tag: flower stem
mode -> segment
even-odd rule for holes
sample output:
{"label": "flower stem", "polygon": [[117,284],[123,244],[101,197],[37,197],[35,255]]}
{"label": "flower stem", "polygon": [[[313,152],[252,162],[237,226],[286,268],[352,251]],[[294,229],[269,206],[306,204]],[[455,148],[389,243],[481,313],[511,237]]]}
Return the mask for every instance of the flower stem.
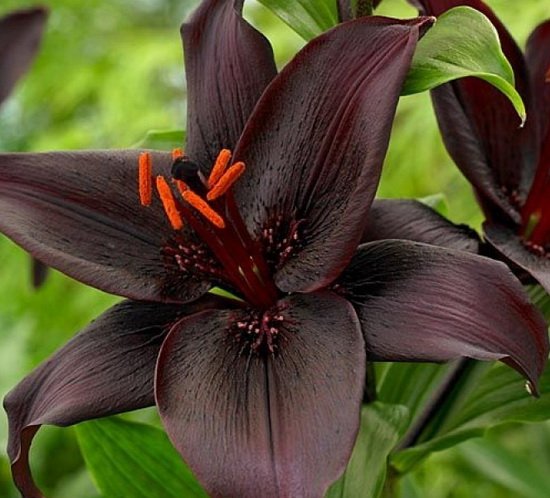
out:
{"label": "flower stem", "polygon": [[453,405],[452,401],[457,397],[458,391],[474,368],[479,362],[471,359],[463,358],[452,364],[449,370],[438,387],[434,392],[424,407],[423,411],[418,416],[396,448],[397,452],[413,446],[426,436],[427,430],[434,421],[437,422],[437,427],[431,427],[431,433],[441,426]]}
{"label": "flower stem", "polygon": [[338,18],[339,22],[343,22],[351,20],[353,17],[351,2],[350,0],[338,0],[337,2]]}
{"label": "flower stem", "polygon": [[377,400],[376,383],[376,374],[373,362],[367,362],[366,367],[366,379],[363,397],[363,403],[366,404],[373,402]]}
{"label": "flower stem", "polygon": [[398,492],[399,474],[390,466],[388,466],[386,478],[381,494],[381,498],[397,498]]}
{"label": "flower stem", "polygon": [[367,16],[371,16],[373,13],[373,1],[371,0],[357,0],[356,12],[356,16],[354,17],[358,18]]}
{"label": "flower stem", "polygon": [[[351,0],[338,0],[337,2],[338,18],[339,22],[343,22],[348,21],[352,19],[361,17],[370,16],[373,14],[373,0],[357,0],[354,2]],[[354,3],[356,4],[354,9],[352,5]]]}

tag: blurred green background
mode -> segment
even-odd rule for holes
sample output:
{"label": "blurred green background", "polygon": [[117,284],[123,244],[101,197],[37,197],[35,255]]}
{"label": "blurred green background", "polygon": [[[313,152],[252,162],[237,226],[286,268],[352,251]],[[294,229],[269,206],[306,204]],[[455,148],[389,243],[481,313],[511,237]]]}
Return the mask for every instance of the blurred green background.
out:
{"label": "blurred green background", "polygon": [[[130,147],[141,140],[148,130],[185,128],[185,84],[178,27],[197,2],[193,0],[47,0],[42,2],[52,9],[41,53],[28,76],[0,110],[0,151],[40,151],[66,149]],[[33,291],[30,284],[28,257],[4,237],[0,237],[0,392],[2,396],[22,377],[98,314],[116,302],[116,298],[85,287],[53,271],[42,290]],[[482,447],[475,440],[433,456],[408,477],[403,484],[406,497],[439,498],[545,497],[550,493],[514,478],[514,473],[502,471],[503,464],[514,470],[531,461],[530,471],[550,489],[550,477],[545,469],[550,468],[550,425],[540,424],[535,426],[509,427],[493,432]],[[447,213],[452,220],[478,226],[481,218],[469,187],[453,166],[441,144],[428,95],[406,97],[401,100],[379,194],[384,197],[421,197],[443,192],[448,200]],[[32,464],[37,479],[50,498],[90,498],[99,496],[86,472],[71,429],[45,428],[38,434],[32,454]],[[533,27],[550,15],[547,2],[538,0],[488,0],[522,45]],[[283,65],[305,42],[257,2],[248,2],[246,16],[272,41],[279,66]],[[0,454],[0,497],[7,498],[19,496],[11,484],[7,459],[3,450]],[[416,14],[403,0],[384,0],[379,13],[401,17]],[[0,15],[12,9],[33,4],[22,0],[2,0]],[[7,424],[3,412],[0,416],[0,447],[6,448]],[[151,411],[137,416],[153,418]],[[495,462],[496,454],[503,462]]]}

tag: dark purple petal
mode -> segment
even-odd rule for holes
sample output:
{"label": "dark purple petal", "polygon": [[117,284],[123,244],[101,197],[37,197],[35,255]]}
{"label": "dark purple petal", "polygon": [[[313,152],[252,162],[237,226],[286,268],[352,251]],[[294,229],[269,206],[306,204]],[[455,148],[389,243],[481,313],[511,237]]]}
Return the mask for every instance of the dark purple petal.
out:
{"label": "dark purple petal", "polygon": [[479,251],[479,238],[476,232],[467,226],[454,224],[420,201],[400,199],[377,199],[373,203],[368,215],[368,223],[363,235],[362,242],[378,241],[388,239],[401,239],[408,240],[475,253]]}
{"label": "dark purple petal", "polygon": [[[520,119],[510,103],[503,94],[486,82],[475,78],[466,78],[432,90],[433,102],[445,144],[451,156],[478,193],[481,203],[488,217],[506,217],[518,221],[518,214],[512,200],[514,193],[525,194],[531,183],[537,156],[536,130],[533,121],[528,118],[525,128],[520,128]],[[480,0],[413,0],[412,3],[420,7],[421,12],[437,16],[458,5],[465,5],[477,9],[486,15],[497,29],[503,50],[514,70],[516,86],[526,105],[528,117],[534,112],[525,60],[519,48],[504,26],[489,7]]]}
{"label": "dark purple petal", "polygon": [[533,98],[536,105],[534,110],[536,118],[539,122],[540,137],[544,140],[550,143],[550,21],[547,21],[536,28],[527,41],[526,56],[527,64],[530,71],[531,79],[533,86]]}
{"label": "dark purple petal", "polygon": [[444,361],[462,357],[484,360],[503,360],[529,379],[535,386],[548,357],[548,341],[546,325],[538,310],[530,303],[519,282],[504,264],[474,254],[405,241],[382,241],[362,245],[343,276],[340,283],[354,305],[360,319],[365,337],[368,353],[372,359],[388,361]]}
{"label": "dark purple petal", "polygon": [[184,316],[218,305],[222,302],[214,298],[207,298],[190,305],[171,305],[126,301],[110,309],[30,374],[11,391],[3,401],[9,422],[9,436],[8,451],[16,484],[26,498],[41,496],[33,481],[29,468],[28,455],[33,436],[42,424],[68,426],[82,421],[146,407],[154,404],[154,372],[157,356],[163,340],[170,327]]}
{"label": "dark purple petal", "polygon": [[368,17],[345,23],[311,41],[285,68],[267,89],[252,115],[240,140],[235,155],[247,165],[247,172],[235,187],[235,195],[251,231],[260,237],[265,228],[274,227],[278,219],[282,230],[296,222],[301,223],[298,238],[299,252],[285,263],[276,276],[276,283],[283,291],[311,291],[325,286],[337,277],[351,257],[360,239],[367,213],[376,189],[400,90],[405,77],[421,30],[426,30],[432,21],[428,18],[401,21],[377,17]]}
{"label": "dark purple petal", "polygon": [[186,154],[208,171],[220,150],[224,148],[233,149],[253,108],[264,90],[277,73],[271,47],[266,38],[246,22],[241,16],[243,0],[204,0],[188,22],[183,25],[181,31],[184,44],[188,99],[187,140]]}
{"label": "dark purple petal", "polygon": [[[126,297],[147,300],[192,300],[203,294],[209,287],[208,283],[180,271],[175,262],[162,253],[167,248],[177,248],[176,234],[165,215],[159,200],[155,198],[152,205],[146,208],[140,205],[137,183],[139,150],[118,151],[63,152],[40,154],[0,154],[0,230],[44,263],[99,289]],[[169,153],[153,153],[153,164],[158,173],[169,174],[172,159]]]}
{"label": "dark purple petal", "polygon": [[489,223],[485,223],[483,227],[486,241],[510,262],[516,265],[528,273],[536,280],[550,293],[550,260],[548,255],[538,254],[527,248],[520,237],[515,231],[508,227]]}
{"label": "dark purple petal", "polygon": [[16,11],[0,19],[0,103],[6,99],[21,76],[27,71],[39,48],[47,16],[47,10],[43,8],[32,8],[32,9]]}
{"label": "dark purple petal", "polygon": [[327,292],[292,296],[280,302],[278,312],[284,319],[277,322],[276,353],[251,353],[249,342],[237,333],[239,323],[250,324],[249,312],[206,312],[182,321],[173,328],[163,345],[158,361],[156,381],[156,398],[163,422],[169,436],[211,496],[248,498],[319,497],[345,468],[358,430],[360,406],[365,375],[365,357],[364,344],[355,312],[346,300]]}

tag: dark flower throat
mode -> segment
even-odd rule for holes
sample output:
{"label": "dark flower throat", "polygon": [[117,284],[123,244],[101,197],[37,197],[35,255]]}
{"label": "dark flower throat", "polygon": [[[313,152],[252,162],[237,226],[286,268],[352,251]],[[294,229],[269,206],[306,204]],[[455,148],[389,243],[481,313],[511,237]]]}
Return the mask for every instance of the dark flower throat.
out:
{"label": "dark flower throat", "polygon": [[[225,148],[220,152],[207,179],[203,176],[198,165],[184,155],[179,148],[173,151],[172,177],[170,182],[162,176],[152,177],[151,155],[146,152],[139,156],[139,193],[141,205],[151,205],[153,193],[153,181],[167,217],[176,234],[176,246],[168,249],[181,271],[217,282],[228,290],[238,293],[253,308],[259,310],[270,310],[276,303],[280,295],[272,279],[272,265],[268,263],[263,251],[264,241],[256,241],[250,236],[230,190],[246,169],[244,163],[238,161],[230,166],[231,152]],[[188,225],[201,242],[190,242],[189,232],[185,238],[182,232]],[[289,251],[287,240],[285,244],[275,246],[286,255]],[[296,226],[291,236],[297,239]]]}

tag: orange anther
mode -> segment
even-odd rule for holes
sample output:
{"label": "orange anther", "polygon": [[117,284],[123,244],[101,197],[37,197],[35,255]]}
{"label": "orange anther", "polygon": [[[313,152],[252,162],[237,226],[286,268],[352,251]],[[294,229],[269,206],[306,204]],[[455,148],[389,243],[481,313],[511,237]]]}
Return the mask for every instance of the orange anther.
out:
{"label": "orange anther", "polygon": [[183,156],[184,154],[183,150],[180,148],[176,148],[172,150],[172,159],[175,160]]}
{"label": "orange anther", "polygon": [[208,183],[208,187],[211,188],[216,184],[223,175],[229,163],[231,156],[231,151],[227,149],[222,149],[219,153],[216,160],[212,170],[209,176]]}
{"label": "orange anther", "polygon": [[150,153],[144,152],[139,155],[139,168],[138,172],[139,190],[140,203],[144,206],[150,206],[152,199],[152,162]]}
{"label": "orange anther", "polygon": [[171,189],[164,177],[160,176],[156,176],[156,185],[158,193],[166,214],[174,230],[180,230],[183,226],[183,221],[179,212]]}
{"label": "orange anther", "polygon": [[178,189],[179,193],[183,195],[184,192],[188,190],[189,190],[189,188],[186,183],[181,180],[175,179],[173,180]]}
{"label": "orange anther", "polygon": [[225,173],[207,194],[207,199],[210,201],[214,200],[218,198],[227,192],[232,185],[237,181],[244,172],[246,168],[244,162],[237,162],[228,169]]}
{"label": "orange anther", "polygon": [[215,226],[221,229],[225,228],[225,223],[222,217],[210,207],[206,201],[196,194],[191,190],[187,190],[182,193],[182,198],[198,211],[209,221]]}
{"label": "orange anther", "polygon": [[549,66],[545,75],[545,81],[546,83],[550,83],[550,68]]}

